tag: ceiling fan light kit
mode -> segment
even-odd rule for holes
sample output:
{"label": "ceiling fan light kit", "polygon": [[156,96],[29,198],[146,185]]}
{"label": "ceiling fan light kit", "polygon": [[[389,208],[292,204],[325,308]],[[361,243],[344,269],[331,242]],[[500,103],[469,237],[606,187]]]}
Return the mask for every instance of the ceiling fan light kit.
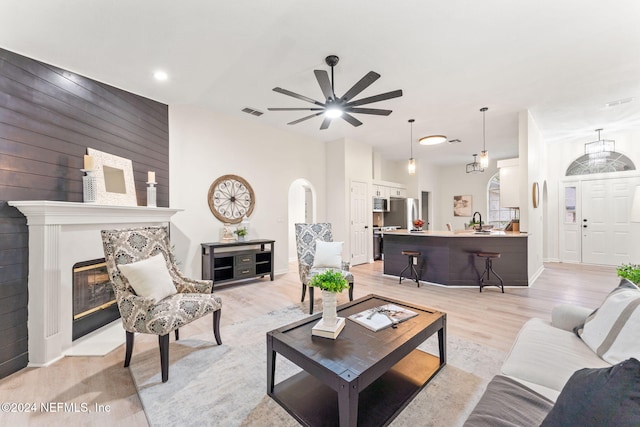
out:
{"label": "ceiling fan light kit", "polygon": [[350,114],[364,114],[388,116],[393,110],[366,108],[362,108],[358,106],[396,98],[402,96],[402,90],[397,90],[356,100],[352,100],[378,79],[380,74],[371,71],[350,88],[342,97],[337,97],[334,91],[334,68],[339,61],[339,57],[335,55],[330,55],[325,58],[326,64],[331,67],[331,79],[326,70],[313,70],[317,81],[325,97],[324,103],[279,87],[273,88],[273,91],[316,105],[314,107],[304,108],[268,108],[269,111],[311,111],[312,114],[293,121],[287,124],[293,125],[324,114],[324,119],[320,127],[321,130],[327,129],[334,118],[340,117],[355,127],[362,125],[361,121]]}
{"label": "ceiling fan light kit", "polygon": [[443,135],[428,135],[430,136],[426,136],[419,139],[419,143],[422,145],[437,145],[442,143],[447,142],[447,137]]}

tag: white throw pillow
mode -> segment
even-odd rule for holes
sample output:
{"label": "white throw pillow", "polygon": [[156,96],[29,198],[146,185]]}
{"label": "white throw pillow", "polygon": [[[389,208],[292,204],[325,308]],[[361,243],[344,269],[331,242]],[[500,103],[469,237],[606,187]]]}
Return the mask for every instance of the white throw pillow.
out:
{"label": "white throw pillow", "polygon": [[167,268],[163,254],[160,253],[156,255],[144,260],[128,264],[118,265],[119,270],[126,278],[138,296],[149,298],[159,301],[166,297],[177,293],[175,286]]}
{"label": "white throw pillow", "polygon": [[623,280],[620,286],[610,293],[600,307],[586,319],[584,327],[578,331],[584,342],[599,356],[604,360],[612,364],[619,363],[632,357],[640,358],[640,341],[637,334],[640,329],[640,289],[629,281]]}
{"label": "white throw pillow", "polygon": [[343,242],[328,242],[317,240],[316,243],[316,250],[312,268],[331,268],[342,269],[342,252]]}

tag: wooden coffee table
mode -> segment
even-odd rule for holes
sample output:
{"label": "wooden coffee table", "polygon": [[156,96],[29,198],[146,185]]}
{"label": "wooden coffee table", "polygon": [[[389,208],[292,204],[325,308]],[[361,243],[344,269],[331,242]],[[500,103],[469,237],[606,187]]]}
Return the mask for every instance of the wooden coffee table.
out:
{"label": "wooden coffee table", "polygon": [[[267,333],[267,393],[301,423],[308,426],[338,425],[343,426],[376,426],[389,424],[446,363],[446,313],[376,295],[369,295],[338,307],[338,315],[344,317],[391,302],[419,313],[414,317],[393,327],[374,332],[348,319],[345,327],[336,340],[312,336],[311,329],[320,318],[321,313]],[[277,352],[304,370],[275,385],[276,356]],[[415,348],[437,331],[439,342],[439,356],[432,355]]]}

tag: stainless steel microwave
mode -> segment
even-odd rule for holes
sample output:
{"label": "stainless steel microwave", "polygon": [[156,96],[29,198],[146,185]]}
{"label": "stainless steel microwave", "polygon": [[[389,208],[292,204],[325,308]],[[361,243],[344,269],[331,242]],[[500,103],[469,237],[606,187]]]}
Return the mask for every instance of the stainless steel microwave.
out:
{"label": "stainless steel microwave", "polygon": [[373,201],[373,212],[387,212],[388,208],[387,199],[383,198],[375,198],[374,196]]}

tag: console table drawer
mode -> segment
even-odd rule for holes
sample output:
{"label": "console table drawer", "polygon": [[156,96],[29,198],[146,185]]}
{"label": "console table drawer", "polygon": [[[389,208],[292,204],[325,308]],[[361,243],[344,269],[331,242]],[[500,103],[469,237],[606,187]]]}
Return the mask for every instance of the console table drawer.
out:
{"label": "console table drawer", "polygon": [[255,266],[253,265],[249,265],[245,266],[237,266],[235,269],[234,278],[241,279],[239,278],[251,277],[255,276]]}
{"label": "console table drawer", "polygon": [[235,266],[239,268],[240,267],[250,266],[254,264],[255,262],[255,255],[253,254],[243,254],[241,255],[236,255],[235,258]]}

